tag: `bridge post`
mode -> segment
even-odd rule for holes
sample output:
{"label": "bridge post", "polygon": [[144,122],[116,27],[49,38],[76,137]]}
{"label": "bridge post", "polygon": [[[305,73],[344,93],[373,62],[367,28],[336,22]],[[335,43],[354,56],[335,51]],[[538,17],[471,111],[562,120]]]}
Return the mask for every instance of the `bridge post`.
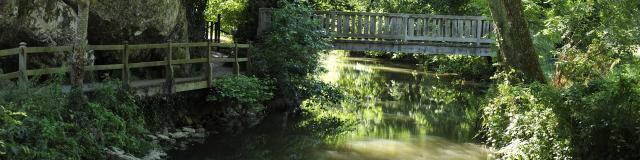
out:
{"label": "bridge post", "polygon": [[250,74],[252,71],[251,60],[250,56],[251,58],[251,50],[253,46],[252,40],[247,43],[249,44],[249,48],[248,48],[246,53],[247,61],[245,62],[246,64],[246,74]]}
{"label": "bridge post", "polygon": [[25,42],[21,42],[20,44],[19,42],[20,47],[19,60],[19,81],[19,85],[26,85],[28,80],[27,69],[27,52],[26,54],[27,43]]}
{"label": "bridge post", "polygon": [[125,86],[128,87],[129,87],[130,83],[130,76],[129,57],[129,42],[127,41],[123,41],[124,45],[122,57],[122,62],[123,66],[122,71],[122,80]]}
{"label": "bridge post", "polygon": [[211,50],[212,52],[211,45],[211,41],[208,41],[207,44],[207,55],[206,53],[207,58],[206,71],[207,72],[205,75],[207,79],[207,87],[210,88],[212,87],[213,79],[213,74],[212,61]]}
{"label": "bridge post", "polygon": [[239,75],[240,73],[239,69],[240,67],[239,68],[238,56],[239,52],[238,51],[237,43],[234,43],[234,62],[233,66],[234,72],[235,75]]}
{"label": "bridge post", "polygon": [[173,65],[172,51],[173,49],[171,40],[169,40],[168,43],[168,52],[166,55],[166,60],[167,64],[166,69],[166,83],[167,91],[166,89],[167,94],[170,94],[175,93],[175,89],[174,84],[175,83],[174,76],[174,69],[172,65]]}
{"label": "bridge post", "polygon": [[408,37],[408,23],[409,15],[405,14],[402,14],[402,22],[400,27],[402,27],[402,28],[401,32],[402,30],[403,36],[402,41],[407,41]]}
{"label": "bridge post", "polygon": [[476,41],[476,45],[480,46],[480,42],[482,38],[482,27],[483,27],[482,23],[483,23],[481,18],[478,18],[476,21],[476,36],[477,40]]}

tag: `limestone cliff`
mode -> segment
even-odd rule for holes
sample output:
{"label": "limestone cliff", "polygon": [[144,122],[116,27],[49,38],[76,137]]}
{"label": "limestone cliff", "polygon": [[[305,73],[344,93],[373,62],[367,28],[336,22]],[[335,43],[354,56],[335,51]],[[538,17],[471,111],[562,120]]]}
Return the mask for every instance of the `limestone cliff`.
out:
{"label": "limestone cliff", "polygon": [[[126,40],[131,44],[148,43],[161,43],[170,40],[177,42],[189,41],[190,30],[204,24],[189,24],[192,18],[187,14],[192,14],[193,9],[185,6],[191,6],[195,3],[204,0],[94,0],[90,7],[90,14],[88,30],[88,36],[89,44],[120,44]],[[0,0],[0,49],[12,48],[17,47],[20,42],[27,42],[29,46],[44,46],[67,45],[73,44],[73,38],[76,31],[76,10],[77,6],[73,0]],[[64,55],[59,54],[52,57],[43,58],[29,57],[37,59],[29,63],[48,64],[60,64],[64,59]],[[13,70],[15,61],[0,57],[0,68],[7,70]],[[153,54],[139,54],[141,59],[159,58]],[[155,51],[141,51],[141,53],[149,52],[150,53]],[[194,36],[190,37],[204,37],[204,35]]]}

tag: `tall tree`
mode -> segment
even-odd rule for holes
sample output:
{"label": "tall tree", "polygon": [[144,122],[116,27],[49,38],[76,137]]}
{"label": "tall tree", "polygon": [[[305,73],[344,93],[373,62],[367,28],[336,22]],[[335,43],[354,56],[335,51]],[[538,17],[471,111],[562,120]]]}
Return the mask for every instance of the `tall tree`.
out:
{"label": "tall tree", "polygon": [[527,22],[524,17],[523,13],[522,0],[488,0],[488,2],[492,16],[498,29],[498,35],[497,39],[500,50],[500,60],[510,67],[523,73],[526,82],[532,82],[536,81],[546,83],[545,78],[539,64],[537,55],[534,48],[531,36],[529,31]]}
{"label": "tall tree", "polygon": [[70,79],[72,86],[70,101],[71,105],[77,109],[84,103],[83,93],[82,88],[83,88],[84,70],[86,55],[87,39],[89,12],[89,7],[92,0],[78,0],[77,3],[78,7],[77,14],[78,18],[77,23],[77,27],[74,50],[71,58],[72,62],[71,61]]}

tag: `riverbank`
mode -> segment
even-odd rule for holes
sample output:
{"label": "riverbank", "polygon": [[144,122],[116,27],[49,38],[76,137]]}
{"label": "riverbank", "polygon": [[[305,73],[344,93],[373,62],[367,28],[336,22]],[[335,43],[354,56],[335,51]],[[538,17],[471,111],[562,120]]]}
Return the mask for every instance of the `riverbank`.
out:
{"label": "riverbank", "polygon": [[82,110],[70,110],[67,105],[68,94],[62,92],[61,86],[56,83],[48,83],[41,85],[31,85],[21,86],[9,85],[0,87],[0,146],[0,159],[165,159],[167,151],[185,149],[194,144],[201,143],[208,135],[232,132],[238,132],[259,122],[263,116],[259,111],[247,110],[241,106],[215,101],[207,100],[212,91],[205,90],[181,93],[168,96],[164,95],[149,97],[136,97],[127,90],[120,88],[118,82],[112,82],[93,92],[87,93],[88,103]]}

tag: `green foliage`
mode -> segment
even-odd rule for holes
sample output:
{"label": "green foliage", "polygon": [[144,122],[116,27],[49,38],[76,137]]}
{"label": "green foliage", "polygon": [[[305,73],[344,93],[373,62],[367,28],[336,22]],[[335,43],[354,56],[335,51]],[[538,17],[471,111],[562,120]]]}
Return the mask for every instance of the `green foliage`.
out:
{"label": "green foliage", "polygon": [[640,100],[634,97],[640,96],[640,71],[632,65],[625,65],[611,74],[588,82],[583,85],[575,85],[565,88],[557,88],[547,85],[537,84],[525,85],[511,84],[506,81],[498,85],[493,92],[492,98],[485,108],[484,125],[490,144],[498,149],[501,157],[507,159],[639,159],[640,157],[637,150],[640,145],[640,137],[637,136],[640,131]]}
{"label": "green foliage", "polygon": [[246,23],[246,17],[243,17],[242,14],[246,7],[248,0],[209,0],[207,5],[207,9],[205,11],[205,17],[207,21],[217,21],[218,15],[219,14],[221,15],[220,20],[221,18],[221,30],[225,32],[230,33],[236,30],[238,25],[242,23]]}
{"label": "green foliage", "polygon": [[595,75],[603,75],[609,72],[609,68],[614,67],[617,61],[626,61],[640,42],[640,17],[640,2],[633,0],[607,1],[550,0],[550,1],[535,0],[524,1],[525,9],[525,15],[529,21],[529,25],[533,35],[534,43],[539,54],[545,57],[547,62],[545,68],[553,68],[551,58],[558,58],[554,81],[559,85],[563,86],[574,82],[581,83],[585,80],[593,79]]}
{"label": "green foliage", "polygon": [[484,6],[477,3],[478,0],[432,0],[428,1],[418,0],[365,0],[367,1],[359,0],[317,0],[312,2],[317,9],[322,10],[354,11],[363,12],[409,13],[432,14],[470,15],[476,15]]}
{"label": "green foliage", "polygon": [[471,80],[488,80],[493,73],[494,69],[489,61],[483,57],[474,56],[454,55],[431,55],[427,56],[418,56],[417,58],[428,70],[433,71],[437,73],[456,73],[464,79]]}
{"label": "green foliage", "polygon": [[230,76],[215,80],[214,83],[215,88],[213,89],[211,94],[207,98],[208,101],[230,101],[237,104],[248,106],[259,104],[265,101],[273,98],[272,88],[272,80],[266,79],[261,79],[254,77],[250,77],[242,75],[237,76]]}
{"label": "green foliage", "polygon": [[319,66],[320,53],[325,49],[329,47],[329,33],[323,30],[318,30],[320,23],[316,20],[307,17],[312,17],[312,9],[303,4],[292,4],[284,2],[282,4],[283,8],[274,12],[272,19],[272,25],[256,48],[252,53],[255,53],[253,57],[257,75],[264,77],[274,77],[279,92],[278,96],[289,97],[293,99],[300,98],[298,82],[304,82],[311,75],[320,71]]}
{"label": "green foliage", "polygon": [[[67,108],[67,94],[61,92],[62,88],[56,85],[46,85],[44,86],[34,86],[10,88],[3,88],[0,92],[1,117],[0,122],[0,159],[106,159],[104,149],[112,146],[122,148],[131,153],[139,154],[150,148],[151,144],[143,139],[143,134],[147,132],[144,128],[144,122],[140,118],[138,108],[129,94],[116,94],[112,87],[102,88],[91,97],[97,97],[89,102],[86,113],[72,112]],[[74,119],[81,119],[86,120],[81,127]]]}

